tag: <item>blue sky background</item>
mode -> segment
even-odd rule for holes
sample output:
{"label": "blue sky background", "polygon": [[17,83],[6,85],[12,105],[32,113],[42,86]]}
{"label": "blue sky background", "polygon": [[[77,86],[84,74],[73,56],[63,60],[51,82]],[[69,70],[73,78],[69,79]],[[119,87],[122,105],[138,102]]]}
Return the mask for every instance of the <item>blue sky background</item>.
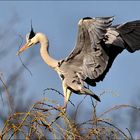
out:
{"label": "blue sky background", "polygon": [[[16,37],[17,44],[9,46],[9,50],[10,52],[7,58],[2,62],[0,67],[1,71],[5,71],[6,78],[8,78],[9,71],[13,66],[13,62],[17,67],[22,65],[16,55],[20,40],[17,36],[18,33],[24,36],[30,31],[30,22],[32,18],[33,25],[35,32],[41,32],[45,33],[48,37],[50,42],[50,52],[51,56],[57,59],[61,59],[66,57],[70,52],[73,48],[75,44],[77,33],[77,24],[80,19],[87,16],[95,17],[104,16],[110,16],[114,15],[115,17],[113,24],[117,24],[122,23],[129,21],[140,19],[140,1],[100,1],[99,2],[95,1],[54,1],[29,1],[31,2],[23,1],[20,2],[16,1],[6,1],[8,2],[0,1],[0,25],[8,24],[9,19],[16,14],[18,18],[17,17],[17,22],[14,28],[16,31],[13,35],[13,41]],[[131,54],[125,51],[118,56],[110,70],[107,74],[103,82],[97,83],[97,86],[92,88],[92,89],[97,95],[107,90],[107,94],[101,97],[102,102],[98,106],[100,112],[116,104],[131,104],[132,98],[137,98],[136,96],[140,89],[140,51],[133,54]],[[39,44],[22,54],[23,61],[25,60],[28,54],[34,50],[37,56],[27,67],[32,71],[33,75],[34,76],[30,76],[26,69],[24,73],[24,80],[28,88],[28,94],[30,90],[31,96],[34,100],[38,100],[43,97],[43,90],[48,87],[51,87],[62,91],[61,82],[57,74],[50,68],[43,61],[40,56],[39,49]],[[70,97],[73,102],[80,102],[84,96],[74,94]],[[87,109],[91,108],[90,98],[88,96],[82,105]],[[51,93],[50,97],[57,100],[57,96]],[[59,101],[62,103],[64,101]],[[12,72],[14,69],[12,68]]]}

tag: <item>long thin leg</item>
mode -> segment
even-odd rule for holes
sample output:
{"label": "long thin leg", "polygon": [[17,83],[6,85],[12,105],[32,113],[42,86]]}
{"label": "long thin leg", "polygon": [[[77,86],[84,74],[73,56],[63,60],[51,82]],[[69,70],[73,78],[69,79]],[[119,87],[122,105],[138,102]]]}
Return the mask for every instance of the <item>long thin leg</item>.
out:
{"label": "long thin leg", "polygon": [[65,83],[64,82],[62,83],[64,95],[64,106],[66,109],[67,105],[67,104],[71,94],[71,92],[67,87]]}
{"label": "long thin leg", "polygon": [[64,106],[67,107],[68,102],[71,95],[71,92],[68,88],[66,91],[66,97],[64,102]]}

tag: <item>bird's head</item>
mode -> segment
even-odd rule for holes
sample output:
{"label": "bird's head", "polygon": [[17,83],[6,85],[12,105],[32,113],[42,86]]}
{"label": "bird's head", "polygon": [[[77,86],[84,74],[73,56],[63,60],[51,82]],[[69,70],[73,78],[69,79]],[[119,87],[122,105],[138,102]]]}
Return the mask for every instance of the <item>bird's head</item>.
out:
{"label": "bird's head", "polygon": [[39,42],[35,32],[34,33],[33,29],[31,25],[31,29],[30,34],[29,32],[26,36],[26,43],[18,50],[17,55],[18,55],[23,52],[27,49],[36,44]]}

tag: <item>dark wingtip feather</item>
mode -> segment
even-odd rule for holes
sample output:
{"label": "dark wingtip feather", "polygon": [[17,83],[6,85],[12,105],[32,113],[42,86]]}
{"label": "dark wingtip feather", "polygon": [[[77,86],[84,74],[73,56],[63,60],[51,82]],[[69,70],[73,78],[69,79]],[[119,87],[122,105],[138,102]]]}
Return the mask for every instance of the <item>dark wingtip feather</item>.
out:
{"label": "dark wingtip feather", "polygon": [[135,21],[126,22],[126,23],[120,25],[116,28],[119,33],[121,37],[124,41],[125,43],[125,47],[128,51],[132,53],[138,50],[140,50],[140,20],[137,20]]}
{"label": "dark wingtip feather", "polygon": [[84,17],[83,20],[92,19],[91,17]]}

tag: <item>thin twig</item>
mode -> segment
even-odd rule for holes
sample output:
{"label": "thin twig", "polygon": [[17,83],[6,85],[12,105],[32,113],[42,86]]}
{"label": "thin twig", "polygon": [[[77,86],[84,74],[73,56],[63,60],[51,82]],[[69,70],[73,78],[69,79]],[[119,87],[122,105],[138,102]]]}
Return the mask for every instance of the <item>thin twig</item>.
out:
{"label": "thin twig", "polygon": [[138,107],[133,106],[131,105],[124,104],[120,105],[115,105],[114,107],[110,108],[102,113],[99,117],[99,118],[108,113],[111,111],[116,110],[118,109],[127,107],[128,109],[128,107],[133,109],[140,110],[140,108]]}
{"label": "thin twig", "polygon": [[17,133],[19,129],[23,126],[24,123],[30,115],[32,108],[33,110],[34,104],[29,110],[26,114],[25,112],[25,115],[22,120],[22,121],[19,125],[14,131],[11,135],[9,139],[10,140],[14,135],[15,134]]}
{"label": "thin twig", "polygon": [[99,121],[107,124],[115,128],[116,129],[124,136],[129,140],[129,137],[119,128],[111,123],[108,122],[103,120],[97,120]]}
{"label": "thin twig", "polygon": [[[2,91],[0,94],[3,106],[4,106],[4,102],[2,94]],[[2,73],[0,73],[0,76],[2,76]]]}
{"label": "thin twig", "polygon": [[[18,57],[20,61],[23,66],[30,74],[32,77],[32,73],[30,69],[29,71],[29,68],[24,64],[22,59],[20,55],[18,55]],[[23,41],[23,37],[20,35],[18,36],[21,38],[21,42],[18,49],[19,50],[22,45]]]}
{"label": "thin twig", "polygon": [[[50,126],[55,122],[63,115],[64,115],[64,114],[66,110],[62,111],[64,110],[59,107],[54,107],[53,105],[45,104],[47,106],[51,108],[47,109],[47,110],[48,111],[52,110],[56,110],[60,112],[59,115],[47,126]],[[45,109],[44,109],[41,110],[44,112],[46,111]],[[36,109],[35,105],[33,108]],[[43,104],[42,102],[41,104]],[[40,109],[40,108],[39,107],[39,109]]]}
{"label": "thin twig", "polygon": [[76,120],[76,118],[78,110],[79,107],[87,96],[86,94],[84,97],[79,103],[76,108],[75,115],[74,116],[74,120]]}
{"label": "thin twig", "polygon": [[126,128],[129,133],[129,134],[131,138],[131,140],[134,140],[132,135],[129,129],[127,128]]}
{"label": "thin twig", "polygon": [[3,107],[4,106],[4,102],[3,98],[2,93],[0,93],[0,97],[2,102]]}
{"label": "thin twig", "polygon": [[[55,89],[51,88],[48,88],[44,89],[44,93],[45,95],[46,92],[45,91],[48,90],[49,91],[50,90],[55,92],[64,97],[64,95],[62,93]],[[69,99],[68,101],[72,104],[70,105],[73,105],[75,107],[74,103]]]}
{"label": "thin twig", "polygon": [[8,101],[9,108],[10,110],[10,114],[12,111],[12,104],[9,91],[8,92],[8,88],[5,82],[2,77],[2,75],[0,75],[0,80],[2,83],[6,93]]}
{"label": "thin twig", "polygon": [[91,103],[92,101],[93,111],[93,125],[94,123],[96,127],[97,125],[97,118],[96,111],[97,101],[96,104],[94,104],[93,99],[90,95]]}

